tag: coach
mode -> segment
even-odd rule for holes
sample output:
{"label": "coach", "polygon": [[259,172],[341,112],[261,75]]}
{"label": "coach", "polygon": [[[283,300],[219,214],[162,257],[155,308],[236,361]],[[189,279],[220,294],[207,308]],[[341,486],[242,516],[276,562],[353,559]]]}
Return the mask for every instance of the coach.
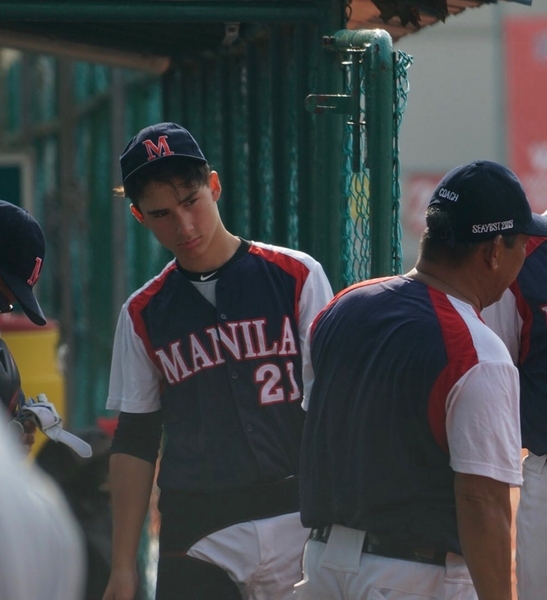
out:
{"label": "coach", "polygon": [[478,161],[455,168],[441,180],[430,202],[416,267],[406,275],[363,282],[341,292],[311,324],[305,351],[305,406],[308,410],[301,457],[301,513],[304,526],[312,528],[303,559],[304,578],[295,588],[297,599],[389,600],[412,597],[469,600],[511,600],[510,486],[521,485],[518,375],[504,343],[480,320],[479,311],[496,301],[515,279],[523,263],[528,235],[547,235],[547,218],[532,214],[526,196],[516,176],[499,163]]}

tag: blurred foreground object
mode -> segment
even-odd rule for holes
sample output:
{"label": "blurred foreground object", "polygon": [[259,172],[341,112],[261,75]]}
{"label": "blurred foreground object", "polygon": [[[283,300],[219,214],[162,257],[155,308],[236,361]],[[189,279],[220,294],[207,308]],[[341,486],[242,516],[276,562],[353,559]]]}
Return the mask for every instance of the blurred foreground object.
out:
{"label": "blurred foreground object", "polygon": [[[101,419],[96,426],[78,430],[78,438],[87,443],[92,451],[92,458],[84,458],[80,456],[67,445],[57,444],[50,439],[42,446],[36,457],[36,464],[55,480],[63,491],[73,513],[81,527],[85,537],[87,560],[87,573],[84,600],[101,600],[108,581],[111,565],[112,512],[108,477],[111,437],[105,424],[114,425],[116,421]],[[140,590],[134,600],[141,600],[145,597]]]}
{"label": "blurred foreground object", "polygon": [[64,498],[52,481],[41,473],[37,467],[25,461],[20,446],[10,432],[2,414],[0,423],[0,513],[0,599],[82,600],[85,570],[84,549],[81,533]]}

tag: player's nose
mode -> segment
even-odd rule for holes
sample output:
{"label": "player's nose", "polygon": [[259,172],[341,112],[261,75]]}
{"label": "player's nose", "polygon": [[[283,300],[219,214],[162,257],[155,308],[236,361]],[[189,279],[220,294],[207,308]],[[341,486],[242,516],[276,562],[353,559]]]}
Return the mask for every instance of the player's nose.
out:
{"label": "player's nose", "polygon": [[193,230],[193,222],[191,216],[187,212],[180,208],[176,212],[175,226],[177,234],[184,237]]}

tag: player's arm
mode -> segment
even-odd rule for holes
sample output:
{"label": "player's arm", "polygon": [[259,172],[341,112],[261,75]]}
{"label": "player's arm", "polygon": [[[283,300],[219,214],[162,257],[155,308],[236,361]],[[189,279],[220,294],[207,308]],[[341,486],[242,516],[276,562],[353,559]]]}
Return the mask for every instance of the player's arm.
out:
{"label": "player's arm", "polygon": [[154,475],[154,467],[149,463],[133,456],[121,454],[116,454],[111,457],[110,466],[110,475],[113,517],[112,558],[112,564],[109,582],[102,600],[133,600],[137,592],[139,582],[137,572],[137,557],[143,524],[147,513]]}
{"label": "player's arm", "polygon": [[[521,485],[520,447],[519,390],[517,369],[508,362],[508,357],[501,341],[490,332],[483,341],[494,360],[481,362],[465,373],[452,389],[447,398],[446,430],[451,466],[455,473],[455,493],[458,527],[463,554],[468,566],[480,600],[511,600],[510,504],[509,487]],[[486,348],[481,344],[481,353]]]}
{"label": "player's arm", "polygon": [[155,472],[155,466],[161,434],[161,410],[153,413],[135,414],[121,413],[113,443],[110,464],[110,480],[113,516],[112,559],[111,576],[103,600],[133,600],[138,588],[137,557],[143,526],[148,509]]}
{"label": "player's arm", "polygon": [[511,544],[510,535],[511,513],[509,484],[486,477],[459,473],[455,474],[455,491],[458,528],[463,555],[475,586],[479,600],[511,600]]}

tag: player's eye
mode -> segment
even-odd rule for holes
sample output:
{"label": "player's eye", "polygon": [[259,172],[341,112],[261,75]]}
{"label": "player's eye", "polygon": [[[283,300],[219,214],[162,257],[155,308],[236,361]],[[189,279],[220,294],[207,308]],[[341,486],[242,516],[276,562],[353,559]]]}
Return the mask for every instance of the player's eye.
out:
{"label": "player's eye", "polygon": [[195,197],[188,200],[187,200],[183,203],[184,207],[188,208],[196,203],[198,199],[199,198]]}

